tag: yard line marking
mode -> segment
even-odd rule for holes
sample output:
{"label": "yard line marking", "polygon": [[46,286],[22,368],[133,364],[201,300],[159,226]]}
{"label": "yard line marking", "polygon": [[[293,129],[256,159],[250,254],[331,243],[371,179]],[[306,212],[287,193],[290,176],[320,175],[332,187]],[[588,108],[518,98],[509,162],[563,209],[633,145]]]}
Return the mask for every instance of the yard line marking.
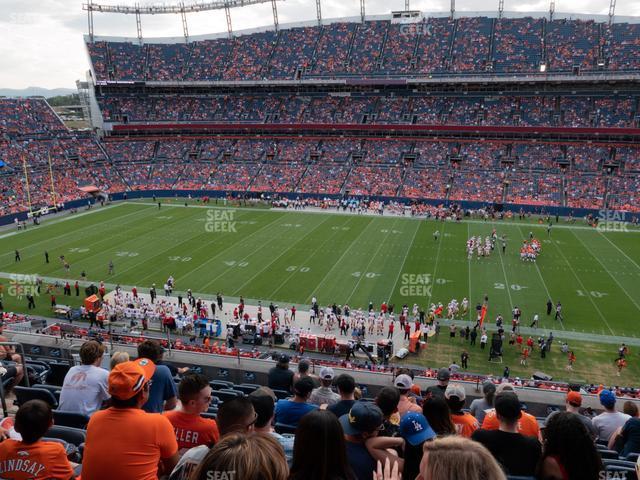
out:
{"label": "yard line marking", "polygon": [[[244,261],[261,250],[275,241],[281,239],[286,235],[278,235],[276,234],[270,239],[251,252],[240,259],[239,263]],[[201,287],[204,289],[208,286],[231,270],[234,266],[229,266],[225,269],[218,275],[205,284]],[[325,219],[317,225],[320,225],[326,221]],[[288,250],[292,247],[290,247],[286,250]],[[315,227],[312,228],[315,229]]]}
{"label": "yard line marking", "polygon": [[[100,239],[88,245],[91,249],[91,251],[96,251],[96,253],[91,254],[74,263],[85,262],[84,265],[88,264],[88,260],[98,256],[106,257],[110,252],[114,252],[126,249],[126,245],[133,242],[137,245],[140,239],[140,236],[136,236],[122,242],[113,242],[112,238],[109,237]],[[152,232],[165,228],[170,225],[174,227],[184,221],[188,221],[192,220],[192,217],[178,217],[177,219],[170,222],[164,222],[160,225],[144,232],[144,235],[147,236]],[[109,244],[116,243],[118,244],[106,249],[95,249],[94,247],[105,241]],[[141,265],[139,262],[132,266],[116,273],[115,276],[121,275],[133,268],[137,268]]]}
{"label": "yard line marking", "polygon": [[[47,239],[34,243],[29,244],[25,249],[27,250],[38,245],[71,235],[77,235],[78,232],[91,228],[96,228],[96,224],[91,224],[77,229],[71,230],[59,235],[52,237],[48,237]],[[97,210],[93,211],[89,211],[76,215],[57,220],[55,223],[60,223],[67,220],[71,220],[77,218],[81,215],[85,215],[96,212],[101,212],[105,210]],[[148,210],[148,208],[144,208],[115,218],[118,219],[117,220],[131,216],[142,212]],[[20,232],[13,232],[0,237],[0,239],[20,234],[26,233],[28,231],[24,230]],[[8,253],[0,254],[0,258],[14,253],[9,251]],[[42,225],[44,227],[54,224],[53,221]],[[28,232],[34,231],[32,229]],[[118,205],[124,205],[123,203]]]}
{"label": "yard line marking", "polygon": [[[511,310],[515,309],[514,308],[514,305],[511,294],[511,289],[510,284],[508,280],[506,270],[504,264],[503,255],[500,249],[499,249],[498,253],[505,281],[505,287],[507,291],[508,296]],[[493,227],[495,228],[495,224],[496,223],[492,222]]]}
{"label": "yard line marking", "polygon": [[433,283],[432,287],[429,292],[429,298],[427,302],[427,306],[431,304],[431,300],[433,295],[433,290],[435,287],[435,281],[441,248],[442,243],[445,237],[444,233],[445,233],[446,222],[442,222],[442,230],[441,234],[442,240],[439,240],[438,245],[434,267],[434,271],[432,277],[434,283]]}
{"label": "yard line marking", "polygon": [[355,293],[363,278],[365,278],[365,272],[368,272],[371,265],[372,265],[373,261],[377,256],[382,247],[390,236],[398,220],[395,220],[392,227],[389,228],[385,236],[384,240],[380,241],[375,253],[371,256],[367,265],[358,279],[351,293],[345,302],[345,304],[349,304],[349,302],[353,295]]}
{"label": "yard line marking", "polygon": [[[472,301],[471,280],[471,258],[468,253],[469,252],[464,251],[467,255],[468,272],[468,276],[469,294],[468,301],[470,302]],[[467,223],[467,239],[471,238],[470,231],[470,223]],[[469,320],[473,319],[472,318],[471,313],[471,309],[469,309],[468,316]]]}
{"label": "yard line marking", "polygon": [[371,226],[373,222],[373,216],[369,221],[369,222],[362,230],[358,236],[354,240],[349,247],[345,249],[343,253],[340,257],[334,264],[331,268],[325,275],[323,278],[314,288],[316,292],[320,291],[320,287],[326,280],[337,265],[339,265],[342,260],[353,247],[353,246],[357,244],[360,238],[367,230]]}
{"label": "yard line marking", "polygon": [[[275,294],[285,285],[287,281],[291,279],[296,272],[294,271],[285,276],[286,278],[281,282],[274,292],[269,295],[270,298],[275,298]],[[306,263],[318,253],[322,250],[319,248],[314,250],[311,255],[307,257],[304,262]],[[337,234],[341,232],[337,230],[320,245],[323,246]],[[341,226],[343,226],[350,222],[350,219]],[[329,253],[328,251],[324,253]]]}
{"label": "yard line marking", "polygon": [[[60,214],[63,218],[55,217],[48,220],[45,218],[41,219],[41,226],[45,226],[54,225],[59,223],[88,215],[94,213],[102,212],[126,204],[122,203],[117,203],[98,208],[71,215],[70,213],[65,216],[64,217],[62,212],[67,212],[66,210],[62,210]],[[22,234],[27,232],[27,230],[23,230],[19,231],[12,231],[8,233],[0,234],[0,239]],[[12,228],[14,228],[13,224],[8,224],[3,226],[5,230]]]}
{"label": "yard line marking", "polygon": [[621,249],[613,242],[602,232],[599,230],[597,230],[600,235],[601,235],[610,243],[637,268],[640,270],[640,266]]}
{"label": "yard line marking", "polygon": [[[554,242],[551,243],[556,247],[560,254],[563,258],[576,279],[580,285],[583,291],[588,291],[585,286],[564,254],[559,246]],[[592,295],[587,295],[590,301],[607,327],[614,336],[615,333],[609,324],[599,308],[591,296]]]}
{"label": "yard line marking", "polygon": [[[327,216],[325,220],[318,224],[303,236],[299,239],[292,243],[290,247],[284,250],[281,254],[274,258],[271,262],[261,269],[255,274],[234,291],[230,294],[233,295],[239,293],[243,288],[257,277],[284,255],[314,232],[324,224],[331,217]],[[333,234],[320,245],[323,246],[329,239],[333,237]],[[275,298],[273,293],[268,298]],[[311,258],[315,253],[315,251],[309,258]],[[334,235],[339,232],[335,231]],[[305,262],[308,262],[308,258]]]}
{"label": "yard line marking", "polygon": [[412,247],[414,243],[416,235],[418,231],[423,224],[422,222],[417,223],[417,227],[414,232],[412,239],[408,246],[407,250],[404,256],[401,267],[398,272],[398,274],[392,288],[390,293],[387,298],[389,302],[394,292],[403,269],[406,263],[407,258]]}
{"label": "yard line marking", "polygon": [[[210,263],[221,255],[226,252],[230,249],[236,247],[245,243],[249,239],[260,232],[272,226],[273,224],[282,219],[283,215],[278,215],[274,220],[266,224],[248,235],[240,240],[239,242],[230,244],[230,245],[219,252],[208,260],[204,262],[197,267],[189,271],[187,274],[178,278],[185,278],[191,275],[196,271],[199,270]],[[225,273],[229,270],[227,269],[222,273]],[[212,244],[210,243],[205,246],[209,246]],[[210,283],[212,282],[208,282],[207,285]],[[204,246],[200,248],[204,248]]]}
{"label": "yard line marking", "polygon": [[[151,259],[158,257],[170,250],[204,235],[208,235],[208,233],[202,233],[191,236],[179,243],[174,243],[169,247],[161,251],[154,254]],[[142,281],[156,274],[160,270],[165,267],[165,262],[159,262],[161,266],[151,271],[150,273],[138,280],[142,285]],[[191,256],[201,249],[210,246],[218,240],[225,237],[218,236],[218,238],[212,242],[203,242],[203,245],[188,253]],[[137,268],[141,265],[138,263],[118,273],[117,275],[120,275],[134,268]],[[192,216],[188,216],[174,223],[178,224],[186,220],[191,221],[195,220]]]}
{"label": "yard line marking", "polygon": [[[537,262],[533,262],[547,294],[547,299],[551,299],[554,297],[552,297],[545,281],[541,273],[541,271],[539,267]],[[520,227],[517,229],[520,231],[522,240],[527,238],[524,235],[524,233]],[[562,320],[559,320],[562,329],[565,329],[564,325]]]}
{"label": "yard line marking", "polygon": [[624,286],[619,282],[615,275],[613,275],[602,261],[598,258],[581,238],[572,232],[572,233],[585,247],[590,253],[602,266],[609,276],[615,281],[625,294],[632,302],[640,312],[640,305],[636,301],[628,292]]}

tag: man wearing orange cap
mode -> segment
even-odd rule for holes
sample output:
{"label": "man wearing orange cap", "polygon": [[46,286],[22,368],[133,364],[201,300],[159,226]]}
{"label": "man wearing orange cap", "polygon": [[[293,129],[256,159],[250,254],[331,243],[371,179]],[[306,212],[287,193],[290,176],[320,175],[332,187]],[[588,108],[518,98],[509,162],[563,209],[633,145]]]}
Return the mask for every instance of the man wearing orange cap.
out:
{"label": "man wearing orange cap", "polygon": [[119,364],[111,371],[108,381],[112,407],[95,413],[88,424],[82,472],[83,478],[94,480],[106,479],[133,480],[154,480],[164,472],[171,472],[178,459],[178,446],[173,428],[168,419],[160,415],[146,413],[140,408],[148,401],[150,381],[155,371],[155,365],[149,360],[144,358]]}
{"label": "man wearing orange cap", "polygon": [[[580,409],[582,404],[582,397],[579,392],[570,390],[567,394],[566,399],[566,411],[578,415],[578,417],[584,424],[591,437],[595,440],[598,435],[597,431],[590,418],[580,413]],[[554,411],[549,414],[544,423],[548,423],[551,417],[560,411]]]}

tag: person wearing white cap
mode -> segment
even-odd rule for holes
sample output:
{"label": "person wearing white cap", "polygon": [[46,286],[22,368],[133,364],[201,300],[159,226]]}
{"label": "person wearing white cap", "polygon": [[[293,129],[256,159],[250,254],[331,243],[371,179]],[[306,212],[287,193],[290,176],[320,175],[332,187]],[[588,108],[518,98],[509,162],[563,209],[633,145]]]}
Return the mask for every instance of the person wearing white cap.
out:
{"label": "person wearing white cap", "polygon": [[400,400],[397,407],[400,417],[404,416],[406,413],[413,412],[420,413],[422,412],[422,408],[409,398],[408,394],[413,384],[413,382],[410,376],[405,374],[401,374],[396,377],[394,384],[400,394]]}
{"label": "person wearing white cap", "polygon": [[462,410],[465,403],[466,395],[464,387],[460,384],[453,383],[448,385],[444,395],[451,412],[451,419],[455,427],[458,434],[465,437],[470,437],[480,426],[475,417],[469,413]]}
{"label": "person wearing white cap", "polygon": [[321,386],[313,390],[310,397],[309,402],[318,406],[323,405],[331,406],[340,401],[340,396],[331,389],[331,386],[335,375],[333,369],[330,367],[323,367],[320,371],[320,375],[319,375]]}

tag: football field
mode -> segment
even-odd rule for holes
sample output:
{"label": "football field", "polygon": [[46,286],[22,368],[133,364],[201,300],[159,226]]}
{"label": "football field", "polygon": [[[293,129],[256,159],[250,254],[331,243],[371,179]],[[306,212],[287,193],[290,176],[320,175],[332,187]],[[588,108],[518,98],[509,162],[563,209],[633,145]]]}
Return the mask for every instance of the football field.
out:
{"label": "football field", "polygon": [[[522,324],[528,326],[535,312],[541,315],[541,327],[606,335],[636,336],[636,324],[640,319],[640,232],[603,231],[585,226],[580,220],[572,228],[562,221],[547,234],[546,225],[513,221],[444,223],[399,217],[271,210],[264,208],[224,208],[164,203],[161,209],[152,203],[128,202],[73,215],[65,215],[18,233],[13,230],[0,234],[0,271],[6,282],[12,273],[76,280],[84,269],[90,281],[136,287],[145,293],[154,282],[160,292],[170,274],[176,279],[176,290],[213,295],[221,291],[228,301],[241,295],[249,302],[308,305],[313,295],[322,304],[348,304],[353,308],[366,308],[370,300],[377,307],[383,301],[390,301],[399,309],[403,304],[424,306],[469,298],[472,313],[477,303],[489,297],[488,318],[491,323],[500,312],[508,324],[512,307],[517,305],[523,311]],[[489,257],[467,259],[466,242],[470,236],[489,236],[493,228],[507,239],[506,253],[502,255],[500,243]],[[520,261],[520,244],[532,233],[542,241],[542,251],[536,263]],[[563,305],[564,321],[558,322],[545,313],[548,298]],[[70,264],[68,274],[59,258],[62,254]],[[108,276],[108,262],[114,261],[115,273]],[[21,262],[14,261],[15,249],[20,250]],[[49,252],[50,263],[45,263],[44,252]]]}

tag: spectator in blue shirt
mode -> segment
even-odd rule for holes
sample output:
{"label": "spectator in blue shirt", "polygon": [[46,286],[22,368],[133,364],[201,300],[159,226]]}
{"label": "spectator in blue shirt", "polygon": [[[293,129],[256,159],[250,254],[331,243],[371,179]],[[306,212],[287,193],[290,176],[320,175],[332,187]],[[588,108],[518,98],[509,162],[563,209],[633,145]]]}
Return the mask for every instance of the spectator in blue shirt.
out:
{"label": "spectator in blue shirt", "polygon": [[138,358],[147,358],[156,364],[155,372],[151,380],[149,398],[142,408],[149,413],[160,413],[166,410],[173,410],[177,404],[177,389],[168,366],[157,364],[162,361],[163,353],[163,348],[157,341],[147,340],[138,345]]}
{"label": "spectator in blue shirt", "polygon": [[293,388],[294,392],[294,396],[292,399],[280,400],[276,403],[275,418],[276,422],[293,426],[297,426],[300,419],[307,413],[317,408],[317,406],[312,404],[307,403],[311,393],[315,387],[314,383],[308,376],[299,380],[295,383]]}

